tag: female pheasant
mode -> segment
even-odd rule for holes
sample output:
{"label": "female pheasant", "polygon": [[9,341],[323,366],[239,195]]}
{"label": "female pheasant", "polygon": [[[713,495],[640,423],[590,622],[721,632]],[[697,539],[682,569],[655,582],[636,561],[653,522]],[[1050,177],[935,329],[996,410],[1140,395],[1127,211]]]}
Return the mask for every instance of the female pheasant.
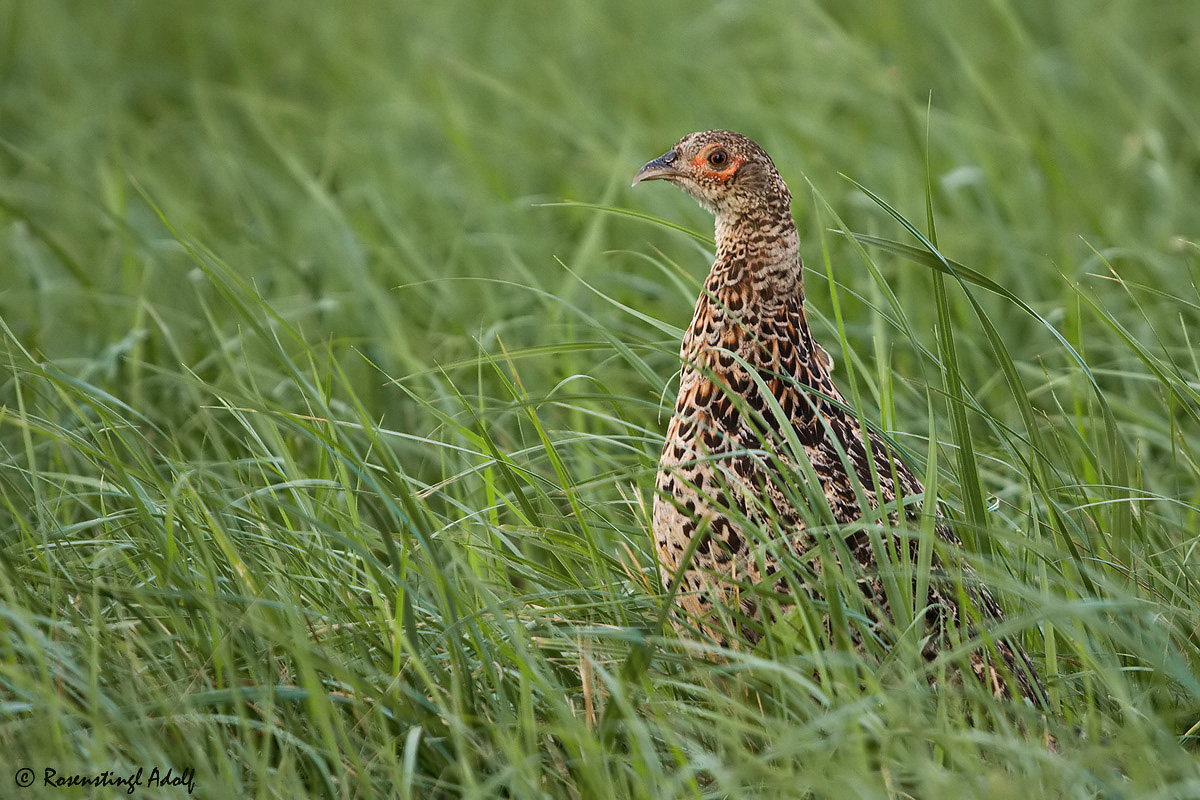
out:
{"label": "female pheasant", "polygon": [[[727,644],[728,619],[742,620],[741,637],[755,642],[772,619],[762,611],[763,591],[783,596],[785,610],[798,593],[820,600],[821,559],[805,558],[820,534],[843,537],[828,550],[854,559],[857,582],[877,619],[892,616],[877,555],[867,524],[854,525],[867,506],[875,508],[924,491],[914,474],[873,431],[864,432],[831,379],[832,360],[814,341],[805,316],[798,233],[790,212],[791,195],[769,156],[751,139],[729,131],[717,130],[685,135],[670,151],[640,168],[633,181],[665,180],[675,184],[715,215],[716,257],[682,344],[680,389],[660,461],[652,525],[665,586],[679,578],[679,601],[715,639]],[[931,659],[950,644],[952,629],[965,638],[973,633],[967,613],[960,613],[960,598],[965,598],[987,623],[1003,620],[1002,610],[987,589],[970,580],[969,568],[963,567],[961,589],[944,576],[943,560],[933,555],[934,578],[923,610],[926,633],[925,655]],[[971,656],[971,669],[997,697],[1021,696],[1041,707],[1046,699],[1035,669],[1017,643],[999,639],[990,653],[978,648]],[[778,548],[758,546],[746,535],[748,526],[782,539],[799,562],[808,564],[808,577],[791,588]],[[917,541],[894,530],[898,515],[893,511],[880,540],[893,555],[907,550],[915,564]],[[796,482],[805,474],[829,506],[816,509]],[[937,524],[936,536],[955,549],[962,543],[944,524]],[[797,465],[801,452],[811,468]]]}

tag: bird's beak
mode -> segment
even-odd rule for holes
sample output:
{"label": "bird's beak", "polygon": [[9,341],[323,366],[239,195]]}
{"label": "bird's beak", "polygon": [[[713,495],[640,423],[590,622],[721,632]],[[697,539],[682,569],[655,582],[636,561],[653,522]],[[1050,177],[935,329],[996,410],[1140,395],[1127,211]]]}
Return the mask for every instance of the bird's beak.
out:
{"label": "bird's beak", "polygon": [[636,174],[631,185],[635,186],[640,182],[649,180],[666,179],[674,177],[679,177],[682,173],[672,165],[679,159],[679,152],[672,150],[662,156],[645,164]]}

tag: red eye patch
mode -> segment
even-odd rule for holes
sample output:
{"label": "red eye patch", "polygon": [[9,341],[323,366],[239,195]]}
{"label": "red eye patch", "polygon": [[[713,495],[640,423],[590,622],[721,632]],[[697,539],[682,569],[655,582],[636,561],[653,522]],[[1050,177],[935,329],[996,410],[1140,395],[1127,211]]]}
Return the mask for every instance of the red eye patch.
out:
{"label": "red eye patch", "polygon": [[690,163],[698,176],[719,183],[724,183],[728,181],[745,161],[744,157],[731,155],[729,163],[722,169],[714,169],[708,162],[709,151],[703,151],[693,158]]}

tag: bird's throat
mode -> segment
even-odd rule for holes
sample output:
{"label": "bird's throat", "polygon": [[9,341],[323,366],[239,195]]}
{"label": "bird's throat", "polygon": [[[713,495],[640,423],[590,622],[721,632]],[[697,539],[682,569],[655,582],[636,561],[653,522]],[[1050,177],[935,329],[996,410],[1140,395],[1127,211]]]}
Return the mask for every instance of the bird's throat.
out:
{"label": "bird's throat", "polygon": [[770,212],[764,209],[755,214],[717,214],[715,227],[716,259],[710,279],[716,278],[719,283],[734,281],[743,284],[759,302],[775,299],[803,297],[802,273],[798,233],[789,211],[786,207],[780,212]]}

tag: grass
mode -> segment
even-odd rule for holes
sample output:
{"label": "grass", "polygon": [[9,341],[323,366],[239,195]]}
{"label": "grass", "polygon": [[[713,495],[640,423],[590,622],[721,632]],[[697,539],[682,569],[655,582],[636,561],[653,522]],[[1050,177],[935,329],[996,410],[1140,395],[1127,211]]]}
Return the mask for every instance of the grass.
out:
{"label": "grass", "polygon": [[[194,768],[200,797],[1193,797],[1199,794],[1200,661],[1196,534],[1200,527],[1200,292],[1197,33],[1187,3],[997,1],[991,4],[639,3],[411,7],[270,2],[186,8],[141,2],[0,4],[0,354],[0,781],[34,768],[33,796],[57,796],[42,777]],[[670,609],[653,564],[646,519],[681,335],[709,258],[706,215],[664,186],[626,191],[632,172],[687,131],[721,125],[763,142],[791,184],[806,257],[809,317],[855,407],[906,451],[967,542],[972,565],[1011,611],[1005,630],[1030,651],[1052,697],[1049,719],[960,685],[933,692],[912,635],[855,656],[829,646],[863,615],[848,591],[834,613],[833,631],[772,632],[757,649],[713,654]],[[979,641],[965,641],[931,670],[951,671]],[[1060,738],[1058,754],[1039,741],[1043,723]],[[125,796],[122,786],[63,795]]]}

